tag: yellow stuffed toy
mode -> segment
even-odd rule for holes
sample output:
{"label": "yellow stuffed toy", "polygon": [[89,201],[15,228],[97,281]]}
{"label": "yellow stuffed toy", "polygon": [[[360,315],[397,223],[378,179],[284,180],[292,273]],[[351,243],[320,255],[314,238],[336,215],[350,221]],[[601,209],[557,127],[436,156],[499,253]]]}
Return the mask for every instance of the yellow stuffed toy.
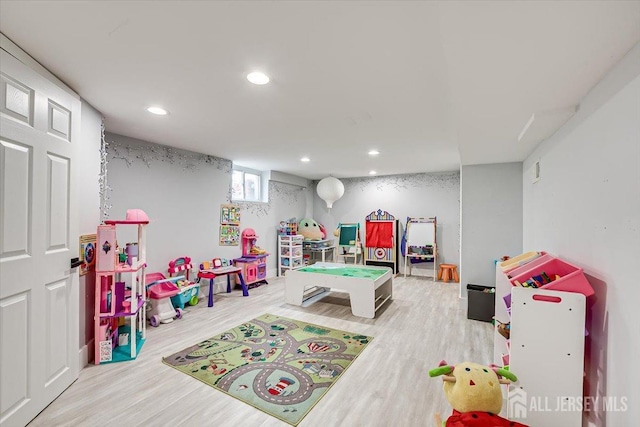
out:
{"label": "yellow stuffed toy", "polygon": [[518,380],[514,374],[502,368],[484,366],[475,363],[464,362],[452,367],[443,360],[438,367],[428,372],[431,377],[442,376],[443,380],[443,388],[447,399],[453,408],[453,413],[444,424],[440,421],[439,415],[435,415],[438,426],[455,427],[500,427],[504,426],[525,427],[525,425],[507,420],[497,415],[501,411],[503,398],[500,386]]}

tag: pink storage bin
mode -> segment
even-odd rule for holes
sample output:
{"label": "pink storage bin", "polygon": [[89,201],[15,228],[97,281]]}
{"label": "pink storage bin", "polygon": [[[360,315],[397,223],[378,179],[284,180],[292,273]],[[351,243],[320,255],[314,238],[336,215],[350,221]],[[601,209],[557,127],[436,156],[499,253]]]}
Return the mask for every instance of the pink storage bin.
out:
{"label": "pink storage bin", "polygon": [[[164,298],[168,298],[174,296],[180,292],[179,287],[173,283],[171,279],[166,279],[162,273],[150,273],[146,275],[146,285],[150,287],[148,287],[148,294],[149,298],[158,300]],[[155,282],[159,283],[152,285],[151,284]]]}
{"label": "pink storage bin", "polygon": [[532,269],[534,269],[543,264],[551,260],[555,259],[555,257],[549,254],[543,252],[543,255],[537,258],[536,258],[529,262],[506,272],[508,278],[512,278],[517,276]]}
{"label": "pink storage bin", "polygon": [[163,273],[156,272],[154,273],[150,273],[146,274],[145,283],[146,281],[145,285],[148,285],[152,283],[157,281],[166,279],[166,278]]}
{"label": "pink storage bin", "polygon": [[149,287],[149,297],[152,299],[157,299],[157,300],[174,296],[179,293],[180,293],[180,289],[174,284],[170,282],[163,282]]}
{"label": "pink storage bin", "polygon": [[511,280],[511,285],[516,286],[513,282],[518,281],[522,283],[535,276],[544,272],[551,278],[559,274],[560,278],[549,283],[538,289],[562,291],[568,292],[581,293],[588,297],[595,293],[593,289],[585,277],[582,269],[558,258],[553,258],[546,262],[529,269],[515,276]]}

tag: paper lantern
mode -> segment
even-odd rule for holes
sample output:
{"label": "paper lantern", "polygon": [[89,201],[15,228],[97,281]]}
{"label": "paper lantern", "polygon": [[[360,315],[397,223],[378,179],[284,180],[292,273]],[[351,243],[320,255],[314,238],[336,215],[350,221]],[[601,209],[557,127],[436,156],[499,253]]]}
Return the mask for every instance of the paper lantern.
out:
{"label": "paper lantern", "polygon": [[342,182],[336,178],[331,176],[323,179],[317,185],[316,189],[318,196],[326,202],[327,208],[331,209],[333,203],[342,197],[344,193],[344,186]]}

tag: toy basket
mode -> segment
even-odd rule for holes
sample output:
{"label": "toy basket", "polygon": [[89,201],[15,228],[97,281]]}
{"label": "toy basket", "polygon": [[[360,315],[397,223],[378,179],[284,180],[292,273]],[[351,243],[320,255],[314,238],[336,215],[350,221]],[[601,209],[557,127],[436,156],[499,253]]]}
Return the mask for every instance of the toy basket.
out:
{"label": "toy basket", "polygon": [[174,306],[183,309],[187,304],[193,306],[197,305],[199,300],[198,298],[200,287],[199,283],[192,283],[188,285],[180,287],[180,292],[176,295],[171,297],[171,301]]}
{"label": "toy basket", "polygon": [[511,279],[511,284],[516,287],[518,281],[521,283],[538,276],[544,274],[550,277],[558,276],[558,278],[540,287],[539,289],[552,290],[579,293],[584,294],[587,298],[595,293],[595,292],[586,278],[582,269],[558,258],[552,258],[546,262],[524,271]]}

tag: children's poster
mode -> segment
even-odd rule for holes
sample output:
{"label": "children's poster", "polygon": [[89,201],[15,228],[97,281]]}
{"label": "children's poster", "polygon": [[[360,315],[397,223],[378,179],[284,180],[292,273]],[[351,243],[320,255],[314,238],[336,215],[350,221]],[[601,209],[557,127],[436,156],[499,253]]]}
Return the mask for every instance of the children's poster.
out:
{"label": "children's poster", "polygon": [[97,234],[89,234],[87,235],[81,235],[79,238],[79,257],[82,262],[79,268],[79,275],[82,276],[87,274],[87,273],[95,270],[96,248]]}
{"label": "children's poster", "polygon": [[223,225],[233,225],[240,226],[240,206],[236,205],[226,205],[222,204],[221,207],[221,218],[220,223]]}
{"label": "children's poster", "polygon": [[220,235],[219,242],[220,246],[238,246],[240,237],[240,230],[239,226],[231,225],[220,225]]}

